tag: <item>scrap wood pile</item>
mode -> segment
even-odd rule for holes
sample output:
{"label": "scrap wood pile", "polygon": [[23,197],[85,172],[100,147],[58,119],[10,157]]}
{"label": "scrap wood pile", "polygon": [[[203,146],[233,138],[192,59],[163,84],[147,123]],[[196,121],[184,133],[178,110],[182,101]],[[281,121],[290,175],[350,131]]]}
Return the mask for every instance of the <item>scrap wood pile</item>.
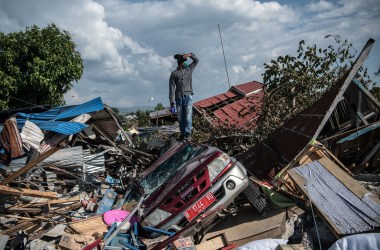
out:
{"label": "scrap wood pile", "polygon": [[[114,202],[121,207],[125,190],[134,180],[157,156],[134,148],[129,134],[124,131],[116,117],[110,108],[103,104],[100,97],[80,105],[58,108],[35,114],[17,113],[5,121],[0,131],[0,198],[1,202],[0,213],[0,250],[6,246],[10,249],[21,249],[27,246],[33,249],[54,249],[56,245],[70,249],[75,249],[95,240],[93,234],[81,234],[80,229],[75,232],[75,226],[67,227],[69,223],[88,217],[94,216],[109,210]],[[92,225],[99,229],[108,227],[103,223]],[[48,241],[42,240],[44,236]]]}

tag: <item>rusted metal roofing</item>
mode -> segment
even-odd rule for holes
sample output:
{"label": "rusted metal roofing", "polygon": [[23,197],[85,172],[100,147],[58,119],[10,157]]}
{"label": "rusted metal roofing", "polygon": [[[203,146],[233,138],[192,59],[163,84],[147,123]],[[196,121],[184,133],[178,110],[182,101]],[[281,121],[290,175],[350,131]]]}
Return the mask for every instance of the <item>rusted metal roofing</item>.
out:
{"label": "rusted metal roofing", "polygon": [[89,121],[89,125],[93,127],[93,129],[107,137],[110,141],[113,141],[118,137],[119,133],[122,133],[124,137],[128,140],[129,144],[132,144],[132,138],[131,140],[129,133],[128,135],[122,127],[121,124],[116,114],[113,112],[111,108],[106,105],[104,105],[104,109],[102,111],[96,112],[91,114],[91,120]]}
{"label": "rusted metal roofing", "polygon": [[14,118],[10,118],[5,121],[4,126],[0,134],[0,146],[2,146],[7,153],[7,157],[12,157],[10,158],[18,157],[24,154],[22,143],[22,140],[19,131],[17,127],[16,119]]}
{"label": "rusted metal roofing", "polygon": [[229,91],[194,103],[193,107],[198,114],[204,115],[211,124],[215,126],[233,127],[238,129],[247,130],[251,130],[256,126],[256,122],[264,93],[262,89],[263,85],[257,81],[253,81],[231,87]]}
{"label": "rusted metal roofing", "polygon": [[[369,40],[349,72],[339,81],[335,85],[331,90],[327,92],[317,101],[312,105],[293,117],[266,139],[257,144],[246,152],[237,157],[247,169],[249,173],[262,180],[271,181],[280,170],[285,166],[311,141],[332,135],[348,128],[347,125],[355,126],[359,119],[355,114],[378,113],[371,116],[372,121],[380,118],[379,115],[379,108],[372,102],[372,109],[356,111],[348,110],[353,107],[365,107],[363,103],[367,103],[371,102],[370,94],[363,91],[353,79],[356,73],[363,64],[373,44],[374,40]],[[358,92],[364,96],[359,98]],[[356,92],[355,96],[352,92]]]}

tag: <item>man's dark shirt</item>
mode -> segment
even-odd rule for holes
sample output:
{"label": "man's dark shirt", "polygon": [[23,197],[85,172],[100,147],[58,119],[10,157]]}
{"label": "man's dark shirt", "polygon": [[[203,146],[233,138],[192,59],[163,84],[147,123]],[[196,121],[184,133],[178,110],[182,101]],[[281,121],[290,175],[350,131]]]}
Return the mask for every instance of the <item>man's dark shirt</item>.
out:
{"label": "man's dark shirt", "polygon": [[169,96],[170,102],[174,102],[174,97],[179,100],[182,95],[192,95],[193,93],[192,82],[192,73],[197,64],[198,64],[199,60],[192,52],[190,58],[192,59],[192,63],[187,67],[182,69],[178,68],[172,72],[170,77],[169,84]]}

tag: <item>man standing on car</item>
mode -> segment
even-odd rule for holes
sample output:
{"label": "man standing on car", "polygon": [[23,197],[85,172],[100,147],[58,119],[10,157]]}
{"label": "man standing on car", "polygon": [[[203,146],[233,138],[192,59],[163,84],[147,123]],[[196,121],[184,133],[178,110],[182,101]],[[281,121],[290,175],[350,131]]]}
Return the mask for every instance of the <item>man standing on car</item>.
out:
{"label": "man standing on car", "polygon": [[[174,57],[177,61],[178,65],[177,69],[172,72],[170,77],[169,84],[169,100],[172,107],[176,106],[177,112],[177,117],[179,125],[181,135],[179,140],[191,140],[192,120],[192,97],[193,93],[192,82],[192,73],[199,61],[197,57],[192,53],[188,53],[183,55],[177,53]],[[187,59],[189,56],[192,60],[192,63],[188,66]]]}

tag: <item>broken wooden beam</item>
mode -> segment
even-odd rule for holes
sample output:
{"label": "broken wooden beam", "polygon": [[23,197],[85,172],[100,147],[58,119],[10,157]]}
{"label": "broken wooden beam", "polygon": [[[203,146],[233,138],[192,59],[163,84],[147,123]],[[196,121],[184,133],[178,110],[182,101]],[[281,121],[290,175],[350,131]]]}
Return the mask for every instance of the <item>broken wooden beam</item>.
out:
{"label": "broken wooden beam", "polygon": [[20,196],[21,195],[25,196],[38,197],[53,199],[58,199],[58,194],[55,192],[48,192],[36,190],[19,188],[9,187],[4,185],[0,185],[0,193],[3,194],[7,194]]}
{"label": "broken wooden beam", "polygon": [[15,206],[10,208],[9,207],[8,212],[13,213],[38,213],[42,212],[42,209],[40,208],[28,208]]}
{"label": "broken wooden beam", "polygon": [[0,183],[1,184],[5,185],[11,182],[20,176],[28,171],[42,161],[59,150],[61,148],[59,147],[51,147],[50,149],[43,153],[39,156],[29,162],[23,167],[17,171],[8,176],[7,178]]}
{"label": "broken wooden beam", "polygon": [[20,223],[7,229],[0,232],[0,234],[4,235],[8,235],[8,236],[12,235],[17,232],[28,228],[32,226],[37,222],[35,221],[27,221]]}

